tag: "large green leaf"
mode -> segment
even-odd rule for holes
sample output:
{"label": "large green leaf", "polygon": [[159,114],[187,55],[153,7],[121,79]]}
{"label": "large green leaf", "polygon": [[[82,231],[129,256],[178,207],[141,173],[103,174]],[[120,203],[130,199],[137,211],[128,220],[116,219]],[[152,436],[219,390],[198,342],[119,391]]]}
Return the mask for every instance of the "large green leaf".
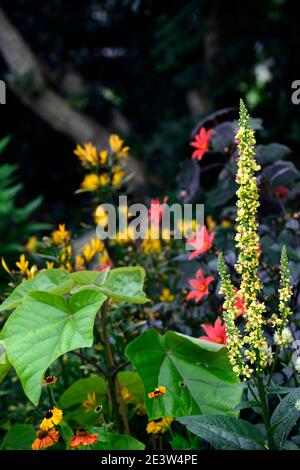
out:
{"label": "large green leaf", "polygon": [[16,287],[10,295],[0,306],[0,311],[15,309],[27,293],[35,291],[46,291],[62,295],[69,292],[73,284],[67,271],[59,269],[49,269],[39,273],[34,279],[27,280]]}
{"label": "large green leaf", "polygon": [[93,446],[93,450],[113,450],[117,451],[134,450],[145,450],[145,445],[133,437],[128,435],[123,435],[106,432],[101,428],[94,428],[93,431],[98,433],[98,442]]}
{"label": "large green leaf", "polygon": [[[176,417],[194,414],[227,414],[235,416],[239,413],[234,409],[241,399],[242,388],[228,361],[226,349],[219,345],[189,337],[170,331],[163,336],[159,335],[155,330],[151,329],[135,339],[126,347],[126,355],[132,361],[143,381],[145,389],[145,404],[150,421],[166,415]],[[164,386],[168,389],[166,395],[161,398],[149,399],[148,394],[158,386]]]}
{"label": "large green leaf", "polygon": [[94,376],[89,377],[80,379],[74,382],[61,396],[59,402],[59,406],[64,409],[69,408],[86,400],[88,393],[95,392],[96,396],[100,403],[107,393],[107,386],[104,379],[102,377]]}
{"label": "large green leaf", "polygon": [[119,382],[121,386],[126,388],[132,399],[128,399],[128,402],[139,404],[143,403],[144,397],[144,388],[143,383],[140,377],[137,372],[133,371],[120,371],[117,376]]}
{"label": "large green leaf", "polygon": [[108,275],[103,287],[101,287],[101,291],[107,295],[107,296],[117,300],[138,304],[143,304],[149,300],[143,291],[145,272],[142,267],[124,267],[111,270]]}
{"label": "large green leaf", "polygon": [[64,298],[52,293],[44,292],[32,292],[25,297],[22,302],[8,319],[3,329],[1,336],[5,343],[7,355],[10,362],[15,369],[22,383],[25,393],[32,402],[37,406],[40,397],[42,379],[48,367],[60,356],[71,350],[92,346],[93,339],[93,327],[95,315],[106,298],[103,294],[89,289],[77,293],[68,299]]}
{"label": "large green leaf", "polygon": [[275,432],[274,436],[277,444],[279,448],[282,448],[285,442],[288,437],[290,432],[300,418],[300,411],[297,409],[295,407],[296,402],[300,400],[300,387],[287,394],[280,402],[276,408],[271,418],[271,425],[274,426]]}
{"label": "large green leaf", "polygon": [[209,442],[216,450],[264,450],[264,438],[260,431],[253,425],[246,421],[229,416],[219,415],[211,416],[188,416],[177,419],[178,421],[187,427],[187,429],[199,437]]}
{"label": "large green leaf", "polygon": [[101,271],[88,271],[86,270],[74,272],[69,275],[73,283],[72,293],[86,288],[97,288],[103,285],[107,278],[108,273],[111,268],[107,268]]}
{"label": "large green leaf", "polygon": [[33,427],[29,425],[25,424],[16,424],[12,426],[5,436],[2,445],[1,450],[30,450],[33,442],[36,436],[36,434]]}

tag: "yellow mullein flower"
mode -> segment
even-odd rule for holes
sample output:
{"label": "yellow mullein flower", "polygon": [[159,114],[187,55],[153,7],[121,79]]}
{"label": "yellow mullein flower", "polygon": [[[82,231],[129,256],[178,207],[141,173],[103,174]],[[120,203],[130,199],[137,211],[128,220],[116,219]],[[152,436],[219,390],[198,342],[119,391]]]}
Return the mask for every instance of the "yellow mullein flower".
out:
{"label": "yellow mullein flower", "polygon": [[85,175],[84,179],[81,184],[81,188],[88,191],[95,191],[99,188],[100,184],[100,181],[98,176],[94,173],[90,173],[90,174]]}
{"label": "yellow mullein flower", "polygon": [[25,275],[27,274],[28,267],[29,265],[29,261],[27,260],[26,259],[24,254],[23,254],[21,255],[20,256],[19,261],[15,263],[17,267],[18,267],[21,273]]}
{"label": "yellow mullein flower", "polygon": [[63,243],[68,241],[70,237],[70,235],[69,231],[66,230],[65,225],[66,224],[59,224],[59,228],[56,230],[52,232],[52,240],[55,245],[59,245]]}
{"label": "yellow mullein flower", "polygon": [[175,298],[176,297],[172,294],[171,293],[169,288],[163,288],[160,298],[160,301],[163,302],[168,303],[172,302]]}
{"label": "yellow mullein flower", "polygon": [[149,422],[146,429],[147,433],[158,434],[162,434],[168,431],[173,421],[173,417],[165,417],[155,420]]}
{"label": "yellow mullein flower", "polygon": [[115,134],[111,134],[109,138],[109,144],[112,152],[116,153],[120,152],[124,142],[125,141],[121,140],[119,136]]}
{"label": "yellow mullein flower", "polygon": [[86,166],[89,166],[94,167],[98,165],[98,161],[97,150],[95,146],[94,146],[90,143],[86,143],[83,148],[79,145],[77,145],[76,150],[75,148],[74,154],[78,156],[80,161]]}
{"label": "yellow mullein flower", "polygon": [[36,236],[31,236],[28,240],[25,246],[26,249],[30,252],[35,252],[36,250],[38,240]]}
{"label": "yellow mullein flower", "polygon": [[46,430],[46,431],[53,428],[53,427],[61,422],[63,417],[63,413],[62,410],[61,410],[56,407],[51,408],[53,409],[47,410],[49,411],[45,414],[40,426],[40,429]]}
{"label": "yellow mullein flower", "polygon": [[107,226],[108,222],[108,215],[107,211],[105,211],[101,205],[99,205],[94,212],[93,216],[94,218],[95,223],[103,228],[104,228]]}

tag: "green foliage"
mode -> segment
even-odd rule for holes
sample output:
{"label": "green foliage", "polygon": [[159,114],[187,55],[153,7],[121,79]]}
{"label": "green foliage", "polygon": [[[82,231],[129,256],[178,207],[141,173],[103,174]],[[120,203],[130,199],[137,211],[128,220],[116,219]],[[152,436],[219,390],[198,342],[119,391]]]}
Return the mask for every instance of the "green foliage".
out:
{"label": "green foliage", "polygon": [[125,450],[145,450],[145,445],[133,437],[128,435],[121,435],[109,432],[105,432],[99,428],[95,428],[94,431],[99,433],[99,439],[97,443],[93,446],[93,450],[106,450],[108,449],[116,451]]}
{"label": "green foliage", "polygon": [[35,438],[35,432],[32,426],[25,424],[14,424],[10,429],[5,436],[2,443],[1,450],[31,450],[31,445]]}
{"label": "green foliage", "polygon": [[271,423],[275,431],[274,436],[279,449],[285,448],[283,447],[291,431],[298,421],[300,417],[300,410],[295,407],[296,402],[300,399],[300,389],[297,388],[286,395],[279,403],[273,413],[271,419]]}
{"label": "green foliage", "polygon": [[95,315],[107,297],[102,294],[88,289],[74,294],[71,298],[67,299],[52,293],[34,291],[28,294],[7,321],[2,331],[1,336],[5,343],[8,359],[16,371],[22,383],[25,392],[29,399],[37,406],[41,392],[41,385],[43,377],[48,367],[59,357],[69,351],[80,348],[91,347],[93,342],[93,327]]}
{"label": "green foliage", "polygon": [[208,442],[217,450],[264,450],[264,438],[260,431],[252,424],[243,420],[228,416],[214,415],[210,416],[186,416],[178,419],[179,422],[186,426],[188,430],[195,434],[202,439]]}
{"label": "green foliage", "polygon": [[80,379],[72,383],[72,384],[61,396],[59,402],[59,406],[64,409],[66,409],[81,403],[88,398],[86,394],[94,392],[100,404],[107,393],[107,385],[102,377],[95,376],[91,376],[86,378]]}
{"label": "green foliage", "polygon": [[[126,354],[136,368],[144,384],[145,390],[145,404],[150,421],[167,415],[175,417],[191,414],[211,414],[222,413],[234,416],[238,414],[233,410],[240,400],[242,391],[239,381],[232,371],[228,361],[225,348],[219,345],[195,339],[170,331],[162,336],[152,329],[139,336],[126,347]],[[164,386],[168,389],[166,395],[158,399],[149,399],[147,394],[159,386]]]}

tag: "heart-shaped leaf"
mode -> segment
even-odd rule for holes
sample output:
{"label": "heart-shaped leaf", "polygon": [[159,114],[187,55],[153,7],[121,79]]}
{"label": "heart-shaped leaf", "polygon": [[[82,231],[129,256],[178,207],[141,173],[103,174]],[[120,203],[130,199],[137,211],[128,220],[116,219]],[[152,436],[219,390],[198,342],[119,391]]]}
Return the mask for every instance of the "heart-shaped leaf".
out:
{"label": "heart-shaped leaf", "polygon": [[86,289],[75,294],[68,299],[46,292],[32,292],[25,297],[22,302],[8,319],[3,329],[1,336],[5,343],[7,355],[11,364],[15,369],[22,383],[25,393],[36,406],[40,398],[42,379],[48,367],[60,356],[72,350],[91,346],[93,341],[93,327],[95,315],[107,297],[101,293]]}
{"label": "heart-shaped leaf", "polygon": [[62,295],[69,292],[73,284],[67,271],[60,269],[49,269],[39,273],[35,278],[24,282],[17,286],[10,295],[0,306],[0,311],[11,310],[17,307],[24,297],[27,294],[33,291],[45,291],[55,293]]}
{"label": "heart-shaped leaf", "polygon": [[216,415],[214,416],[186,416],[178,419],[179,422],[187,427],[187,429],[199,437],[207,441],[217,450],[264,450],[264,439],[262,434],[255,426],[248,422],[243,420],[228,416],[220,415]]}
{"label": "heart-shaped leaf", "polygon": [[110,271],[104,284],[100,289],[106,295],[116,300],[138,304],[146,303],[149,300],[143,291],[145,272],[142,267],[123,267],[121,268],[116,268]]}
{"label": "heart-shaped leaf", "polygon": [[5,436],[2,443],[1,450],[32,450],[32,444],[36,436],[35,431],[33,427],[27,424],[14,424],[10,429]]}
{"label": "heart-shaped leaf", "polygon": [[[228,414],[234,416],[239,414],[234,409],[241,400],[242,388],[228,361],[226,349],[219,345],[186,336],[170,331],[163,336],[159,335],[156,330],[151,329],[138,337],[127,346],[126,354],[136,368],[144,384],[145,390],[145,404],[150,421],[165,416],[177,417],[192,414]],[[147,394],[159,386],[164,386],[168,389],[164,397],[149,399]]]}

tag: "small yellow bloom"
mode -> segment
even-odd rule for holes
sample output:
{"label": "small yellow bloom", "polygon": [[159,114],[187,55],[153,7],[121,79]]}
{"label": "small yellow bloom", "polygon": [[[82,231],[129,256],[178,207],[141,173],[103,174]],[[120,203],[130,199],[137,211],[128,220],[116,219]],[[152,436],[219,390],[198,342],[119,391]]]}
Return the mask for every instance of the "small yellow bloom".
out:
{"label": "small yellow bloom", "polygon": [[213,232],[215,230],[216,226],[216,222],[211,215],[208,215],[206,219],[206,222],[208,229],[209,232]]}
{"label": "small yellow bloom", "polygon": [[89,262],[92,260],[95,255],[95,252],[92,247],[88,244],[86,244],[83,248],[82,253],[86,261]]}
{"label": "small yellow bloom", "polygon": [[169,303],[173,301],[175,297],[172,293],[171,295],[170,289],[166,288],[165,287],[162,291],[160,298],[161,303],[162,302]]}
{"label": "small yellow bloom", "polygon": [[133,399],[133,398],[128,389],[128,387],[124,386],[121,389],[121,393],[122,399],[125,404],[130,403]]}
{"label": "small yellow bloom", "polygon": [[149,422],[146,429],[147,433],[158,434],[162,434],[168,431],[173,421],[173,417],[163,417],[163,418],[155,420]]}
{"label": "small yellow bloom", "polygon": [[100,163],[103,167],[104,166],[107,164],[108,157],[108,153],[107,150],[103,150],[99,152],[99,157]]}
{"label": "small yellow bloom", "polygon": [[27,270],[26,273],[27,279],[31,279],[34,278],[38,270],[37,266],[35,265],[34,265],[29,269],[31,270]]}
{"label": "small yellow bloom", "polygon": [[125,141],[121,140],[119,136],[115,134],[111,134],[109,138],[109,144],[112,152],[116,153],[120,152],[121,149],[124,142]]}
{"label": "small yellow bloom", "polygon": [[111,261],[108,252],[105,250],[99,257],[99,265],[102,266],[107,266],[111,265]]}
{"label": "small yellow bloom", "polygon": [[108,215],[107,210],[106,212],[100,204],[96,209],[94,213],[94,220],[97,225],[100,225],[101,228],[105,228],[107,226],[108,222]]}
{"label": "small yellow bloom", "polygon": [[100,175],[98,181],[99,179],[99,186],[104,187],[108,185],[110,181],[109,175],[106,173],[104,173]]}
{"label": "small yellow bloom", "polygon": [[126,174],[124,170],[123,172],[118,165],[115,165],[113,168],[113,175],[112,182],[113,186],[118,187],[119,187],[122,181]]}
{"label": "small yellow bloom", "polygon": [[48,269],[52,269],[54,266],[54,262],[52,262],[46,261],[46,268]]}
{"label": "small yellow bloom", "polygon": [[36,236],[31,236],[28,240],[25,247],[29,252],[35,252],[36,250],[37,245],[37,241],[38,241]]}
{"label": "small yellow bloom", "polygon": [[104,250],[104,245],[102,241],[98,238],[92,238],[90,241],[91,246],[95,253],[100,252]]}
{"label": "small yellow bloom", "polygon": [[43,419],[40,426],[40,429],[46,430],[46,431],[52,428],[61,422],[63,417],[63,411],[55,407],[51,408],[53,409],[48,410]]}
{"label": "small yellow bloom", "polygon": [[226,219],[224,219],[223,221],[222,219],[221,226],[226,229],[231,227],[232,226],[232,222],[230,220]]}
{"label": "small yellow bloom", "polygon": [[52,234],[52,240],[55,245],[59,245],[63,243],[68,241],[70,237],[70,235],[69,231],[66,230],[65,225],[66,224],[59,224],[59,226],[58,230],[53,231]]}
{"label": "small yellow bloom", "polygon": [[28,269],[29,263],[28,259],[27,261],[24,254],[22,254],[19,259],[19,261],[15,263],[16,265],[19,269],[22,274],[26,275]]}
{"label": "small yellow bloom", "polygon": [[82,162],[84,166],[88,166],[95,167],[98,165],[98,161],[97,150],[95,146],[94,146],[90,143],[86,143],[83,148],[79,145],[77,145],[76,150],[75,148],[74,154],[78,156],[80,161]]}
{"label": "small yellow bloom", "polygon": [[83,401],[83,403],[82,404],[85,409],[85,411],[86,413],[94,411],[97,406],[97,401],[96,392],[94,391],[92,392],[88,392],[87,395],[87,399]]}
{"label": "small yellow bloom", "polygon": [[100,184],[100,181],[98,176],[94,173],[90,173],[90,174],[85,175],[84,179],[81,184],[81,188],[88,191],[95,191],[99,188]]}
{"label": "small yellow bloom", "polygon": [[75,266],[76,270],[80,270],[84,268],[84,263],[85,261],[83,257],[79,255],[77,257],[76,255],[75,262]]}

